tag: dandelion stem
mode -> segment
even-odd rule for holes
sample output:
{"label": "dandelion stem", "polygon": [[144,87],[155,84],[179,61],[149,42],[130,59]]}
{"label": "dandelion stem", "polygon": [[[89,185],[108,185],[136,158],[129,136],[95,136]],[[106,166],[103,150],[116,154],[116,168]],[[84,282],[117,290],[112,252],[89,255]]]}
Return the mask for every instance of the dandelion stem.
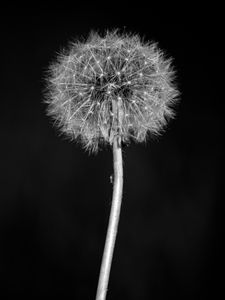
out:
{"label": "dandelion stem", "polygon": [[121,204],[122,200],[123,178],[122,150],[121,147],[121,139],[120,135],[115,135],[113,142],[113,151],[114,169],[113,192],[112,202],[110,215],[109,222],[105,244],[100,273],[97,291],[96,300],[105,300],[108,286],[109,277],[112,261],[113,254],[117,232],[120,214]]}

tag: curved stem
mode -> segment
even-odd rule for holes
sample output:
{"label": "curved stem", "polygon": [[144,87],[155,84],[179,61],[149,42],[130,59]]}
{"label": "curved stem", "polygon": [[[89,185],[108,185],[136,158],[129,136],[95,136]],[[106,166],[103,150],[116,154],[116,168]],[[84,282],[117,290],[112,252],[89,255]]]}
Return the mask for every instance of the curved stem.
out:
{"label": "curved stem", "polygon": [[113,144],[113,150],[114,172],[113,195],[110,215],[109,222],[105,244],[100,273],[97,291],[96,300],[105,300],[106,296],[109,278],[110,271],[111,267],[113,254],[117,232],[120,214],[121,204],[122,200],[123,178],[122,152],[121,147],[121,140],[119,135],[114,137]]}

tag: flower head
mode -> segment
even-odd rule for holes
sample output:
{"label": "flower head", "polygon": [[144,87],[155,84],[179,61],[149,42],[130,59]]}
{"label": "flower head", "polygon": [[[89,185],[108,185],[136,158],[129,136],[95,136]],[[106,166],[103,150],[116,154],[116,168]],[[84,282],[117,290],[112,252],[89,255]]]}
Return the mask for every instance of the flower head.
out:
{"label": "flower head", "polygon": [[162,130],[168,118],[174,116],[171,107],[177,98],[178,92],[173,82],[174,72],[171,66],[171,59],[166,59],[156,43],[151,42],[143,43],[138,35],[126,34],[120,34],[116,30],[105,34],[102,38],[97,32],[92,32],[85,42],[73,42],[67,51],[59,55],[56,62],[50,66],[47,87],[48,91],[45,100],[48,104],[48,113],[56,122],[62,131],[73,139],[79,139],[86,148],[97,152],[99,144],[104,143],[112,144],[115,136],[119,135],[123,143],[127,143],[131,138],[138,142],[145,141],[148,132],[156,134]]}

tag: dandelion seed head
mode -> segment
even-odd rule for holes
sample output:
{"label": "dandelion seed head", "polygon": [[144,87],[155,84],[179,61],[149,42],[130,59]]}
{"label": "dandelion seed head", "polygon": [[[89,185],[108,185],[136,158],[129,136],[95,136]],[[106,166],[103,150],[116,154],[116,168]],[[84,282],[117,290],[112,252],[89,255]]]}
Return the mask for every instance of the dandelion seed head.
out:
{"label": "dandelion seed head", "polygon": [[48,105],[47,112],[56,122],[62,132],[71,138],[80,141],[87,150],[97,151],[100,144],[112,144],[115,136],[119,135],[122,142],[127,143],[132,139],[138,142],[144,141],[149,133],[156,134],[160,133],[169,119],[174,116],[173,105],[177,101],[179,93],[174,83],[175,73],[171,63],[172,59],[167,59],[155,42],[143,42],[138,35],[120,33],[116,31],[107,31],[103,37],[96,32],[92,32],[85,42],[73,42],[66,52],[59,55],[56,61],[50,65],[47,80],[47,90],[45,101]]}

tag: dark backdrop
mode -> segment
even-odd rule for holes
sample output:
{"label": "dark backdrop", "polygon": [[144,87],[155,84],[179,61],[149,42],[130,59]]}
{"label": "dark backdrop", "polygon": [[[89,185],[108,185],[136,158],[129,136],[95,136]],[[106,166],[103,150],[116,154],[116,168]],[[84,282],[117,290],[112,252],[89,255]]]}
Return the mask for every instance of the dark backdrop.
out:
{"label": "dark backdrop", "polygon": [[106,29],[119,28],[138,33],[148,40],[156,40],[168,55],[174,57],[178,87],[181,92],[176,119],[170,122],[165,133],[160,137],[143,144],[132,144],[124,149],[124,193],[121,217],[107,299],[214,299],[221,299],[224,278],[220,273],[224,268],[223,251],[223,224],[221,167],[224,115],[223,111],[224,61],[222,21],[218,11],[211,8],[206,12],[203,8],[196,12],[196,7],[167,9],[129,3],[123,7],[108,3],[99,7],[86,3],[65,8],[67,4],[62,3],[56,7],[28,8],[12,7],[1,10],[1,74],[0,118],[1,150],[0,227],[0,268],[1,272],[0,293],[3,299],[16,299],[21,296],[25,299],[55,299],[58,295],[62,299],[94,299],[110,208],[112,189],[109,178],[112,173],[112,155],[110,147],[103,149],[96,155],[89,155],[78,145],[60,136],[45,113],[46,107],[43,103],[44,77],[47,67],[61,49],[73,38],[86,37],[91,29]]}

